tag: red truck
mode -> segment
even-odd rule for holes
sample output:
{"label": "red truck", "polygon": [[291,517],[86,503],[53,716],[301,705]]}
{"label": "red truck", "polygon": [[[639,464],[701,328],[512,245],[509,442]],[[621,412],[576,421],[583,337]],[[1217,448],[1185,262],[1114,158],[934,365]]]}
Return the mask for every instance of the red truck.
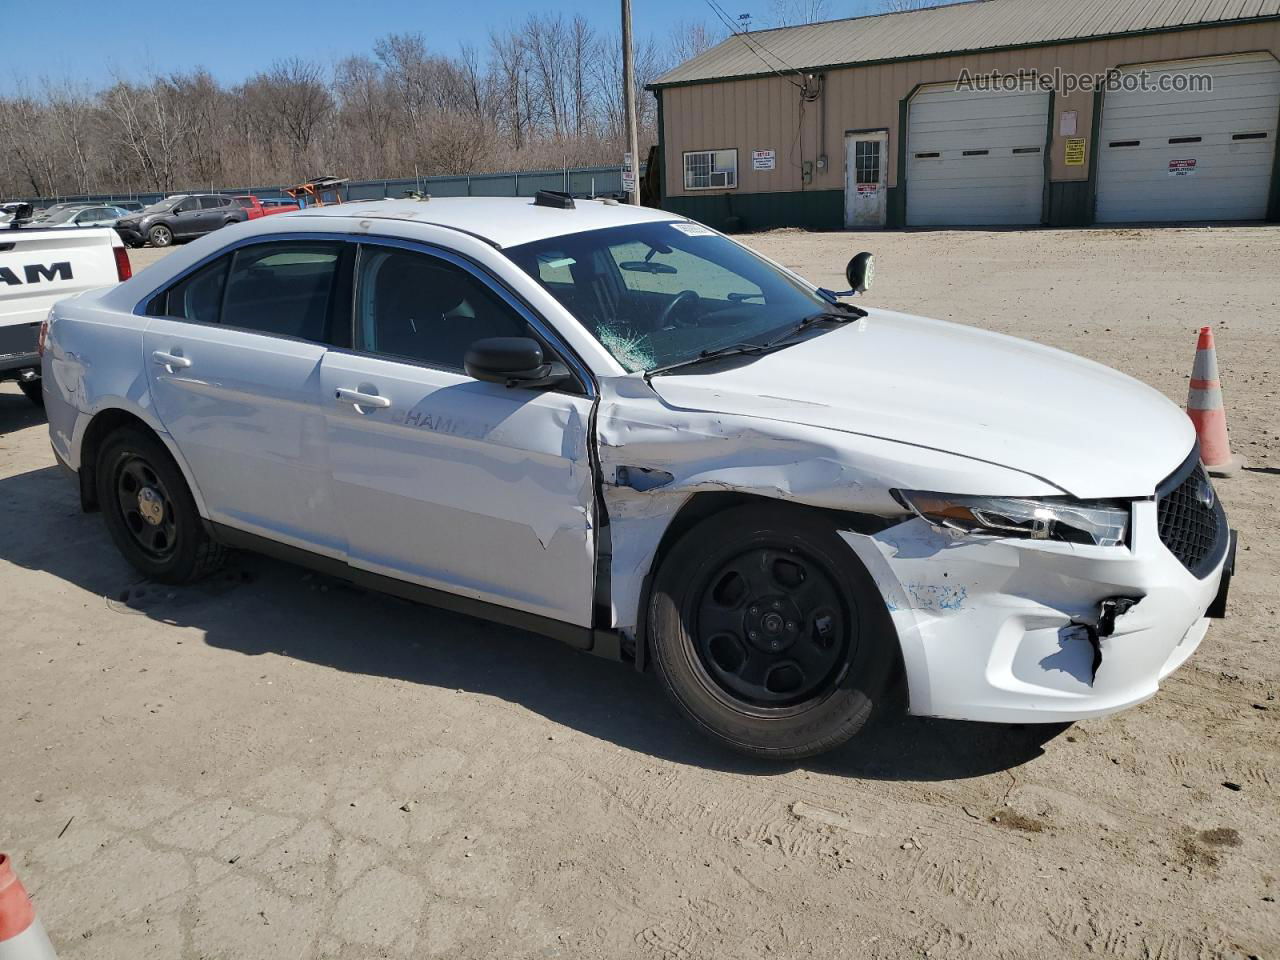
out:
{"label": "red truck", "polygon": [[287,199],[272,199],[262,200],[254,195],[242,195],[234,197],[235,202],[246,210],[248,219],[251,220],[274,214],[283,213],[300,209],[297,203]]}

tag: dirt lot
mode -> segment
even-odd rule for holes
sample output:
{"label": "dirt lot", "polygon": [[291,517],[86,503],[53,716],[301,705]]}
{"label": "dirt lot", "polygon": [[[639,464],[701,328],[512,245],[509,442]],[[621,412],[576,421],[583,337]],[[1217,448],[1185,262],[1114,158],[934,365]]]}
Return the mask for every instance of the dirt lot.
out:
{"label": "dirt lot", "polygon": [[[912,719],[885,723],[847,750],[800,767],[759,766],[707,747],[674,717],[652,679],[526,634],[352,590],[281,563],[241,556],[215,581],[183,590],[143,584],[111,546],[100,517],[80,515],[72,488],[54,468],[42,420],[10,385],[0,388],[0,678],[0,848],[12,852],[62,958],[648,957],[675,960],[716,957],[1110,957],[1175,959],[1280,956],[1280,644],[1274,629],[1280,598],[1280,531],[1276,522],[1280,361],[1280,228],[918,233],[858,237],[781,232],[749,238],[757,248],[833,286],[849,254],[866,245],[880,254],[873,303],[959,320],[1061,346],[1119,367],[1183,402],[1199,325],[1215,326],[1234,442],[1253,470],[1218,486],[1242,541],[1230,619],[1214,627],[1199,654],[1144,707],[1068,729],[1012,728]],[[1098,423],[1099,431],[1140,429],[1140,424]]]}

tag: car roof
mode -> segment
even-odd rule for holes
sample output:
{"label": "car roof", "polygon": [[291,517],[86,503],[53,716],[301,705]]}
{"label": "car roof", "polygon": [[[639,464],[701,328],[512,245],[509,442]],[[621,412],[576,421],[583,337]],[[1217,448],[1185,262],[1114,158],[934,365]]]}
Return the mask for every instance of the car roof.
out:
{"label": "car roof", "polygon": [[645,222],[668,222],[685,219],[659,210],[596,200],[576,199],[573,210],[536,204],[533,197],[447,197],[424,199],[394,199],[363,201],[309,208],[285,215],[291,217],[342,217],[356,219],[385,219],[424,223],[457,229],[480,237],[499,247],[508,247],[567,234]]}

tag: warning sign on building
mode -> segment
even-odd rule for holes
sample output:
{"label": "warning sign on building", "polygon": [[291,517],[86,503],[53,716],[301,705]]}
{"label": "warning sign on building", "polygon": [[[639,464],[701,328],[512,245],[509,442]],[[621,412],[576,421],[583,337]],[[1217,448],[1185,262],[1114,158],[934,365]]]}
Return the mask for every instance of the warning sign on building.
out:
{"label": "warning sign on building", "polygon": [[1196,174],[1197,160],[1193,158],[1192,159],[1172,160],[1168,162],[1168,174],[1171,176],[1188,176]]}
{"label": "warning sign on building", "polygon": [[752,150],[752,164],[754,170],[771,170],[775,169],[775,152],[772,150]]}
{"label": "warning sign on building", "polygon": [[1085,138],[1070,138],[1065,141],[1065,164],[1069,166],[1079,166],[1084,165],[1086,156],[1086,142]]}

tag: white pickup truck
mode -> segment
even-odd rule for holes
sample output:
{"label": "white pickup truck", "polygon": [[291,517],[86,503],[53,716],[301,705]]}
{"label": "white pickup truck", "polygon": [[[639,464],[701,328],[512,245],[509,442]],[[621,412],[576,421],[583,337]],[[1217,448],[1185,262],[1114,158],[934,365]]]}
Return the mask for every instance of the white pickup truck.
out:
{"label": "white pickup truck", "polygon": [[42,228],[30,226],[31,209],[29,204],[7,204],[3,209],[13,217],[0,228],[0,381],[16,380],[24,394],[34,403],[43,405],[38,348],[40,326],[56,301],[131,278],[132,273],[127,251],[118,234],[111,228]]}

